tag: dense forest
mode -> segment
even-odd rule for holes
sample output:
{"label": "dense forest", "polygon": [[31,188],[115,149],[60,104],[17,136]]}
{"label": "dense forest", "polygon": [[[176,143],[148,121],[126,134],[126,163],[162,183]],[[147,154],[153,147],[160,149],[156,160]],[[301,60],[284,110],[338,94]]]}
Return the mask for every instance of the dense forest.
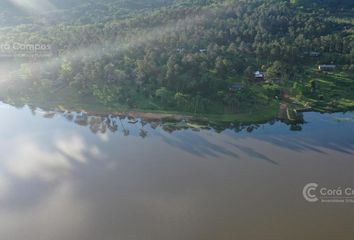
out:
{"label": "dense forest", "polygon": [[[0,91],[3,99],[19,95],[26,100],[36,98],[71,99],[94,102],[109,106],[154,110],[174,110],[197,113],[235,113],[278,106],[279,100],[305,107],[312,107],[318,110],[348,110],[354,107],[353,85],[354,63],[354,2],[349,0],[334,1],[330,0],[303,1],[299,0],[282,1],[276,0],[226,0],[222,1],[206,0],[145,0],[55,1],[36,0],[42,8],[18,6],[6,1],[1,3],[0,18],[0,44],[20,43],[28,47],[36,44],[41,46],[40,50],[20,49],[26,54],[2,57],[1,61],[12,61],[18,65]],[[318,64],[336,64],[336,71],[322,73],[317,71]],[[261,81],[255,79],[254,74],[257,70],[265,75]]]}

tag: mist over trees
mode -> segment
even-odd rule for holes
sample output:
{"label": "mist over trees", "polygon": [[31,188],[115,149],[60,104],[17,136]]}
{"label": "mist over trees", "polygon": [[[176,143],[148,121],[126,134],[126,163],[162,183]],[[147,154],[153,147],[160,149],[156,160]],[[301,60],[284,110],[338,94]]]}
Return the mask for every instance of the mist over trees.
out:
{"label": "mist over trees", "polygon": [[[266,72],[267,76],[293,82],[301,77],[306,66],[333,62],[350,71],[354,71],[354,59],[353,22],[340,20],[343,13],[352,17],[353,1],[307,1],[295,0],[287,1],[265,0],[222,1],[202,0],[178,1],[169,0],[131,1],[126,0],[118,1],[66,1],[52,1],[59,9],[34,19],[26,13],[23,18],[32,20],[9,28],[2,11],[0,21],[5,26],[0,29],[0,42],[9,42],[14,41],[52,44],[54,56],[50,61],[38,59],[27,64],[27,78],[31,78],[38,88],[61,85],[67,86],[81,96],[93,96],[103,103],[108,104],[119,102],[133,106],[148,99],[167,106],[192,111],[198,106],[199,111],[222,105],[230,109],[236,108],[241,101],[251,104],[264,101],[254,88],[249,87],[253,79],[253,71],[260,70]],[[240,93],[230,96],[228,89],[231,84],[242,81],[246,89]],[[311,57],[311,52],[319,53],[319,57]],[[274,97],[275,93],[267,92],[269,97]],[[332,14],[340,8],[341,13]]]}

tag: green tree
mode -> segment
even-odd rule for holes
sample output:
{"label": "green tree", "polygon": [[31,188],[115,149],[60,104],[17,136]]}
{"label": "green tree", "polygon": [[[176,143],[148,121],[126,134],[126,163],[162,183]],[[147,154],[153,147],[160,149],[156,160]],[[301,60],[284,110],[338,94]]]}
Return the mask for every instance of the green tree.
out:
{"label": "green tree", "polygon": [[158,97],[160,100],[161,104],[168,105],[170,103],[171,99],[172,93],[164,87],[160,87],[162,88],[157,89],[155,93],[156,97]]}
{"label": "green tree", "polygon": [[188,104],[188,96],[180,92],[177,92],[174,97],[177,107],[182,108],[184,108],[185,109]]}

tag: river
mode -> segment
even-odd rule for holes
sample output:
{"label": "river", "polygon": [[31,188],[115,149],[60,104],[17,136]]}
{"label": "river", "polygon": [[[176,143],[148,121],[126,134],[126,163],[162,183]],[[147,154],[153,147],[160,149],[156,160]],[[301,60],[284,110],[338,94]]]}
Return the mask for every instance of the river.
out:
{"label": "river", "polygon": [[66,113],[50,112],[28,107],[16,108],[6,104],[0,104],[0,239],[23,240],[139,240],[143,239],[152,240],[184,240],[282,239],[354,239],[354,203],[310,202],[303,197],[303,187],[310,183],[337,189],[354,188],[354,113],[338,113],[334,114],[304,113],[305,123],[294,131],[289,130],[290,126],[278,121],[235,129],[231,127],[220,130],[183,128],[173,129],[164,127],[158,122],[148,122],[120,117],[85,116],[80,113]]}

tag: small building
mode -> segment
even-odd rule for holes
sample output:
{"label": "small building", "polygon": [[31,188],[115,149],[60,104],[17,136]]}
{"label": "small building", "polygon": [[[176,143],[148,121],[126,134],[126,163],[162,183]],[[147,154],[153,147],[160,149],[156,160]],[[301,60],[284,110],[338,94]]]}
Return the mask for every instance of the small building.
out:
{"label": "small building", "polygon": [[207,51],[207,49],[199,49],[199,52],[202,53],[206,53]]}
{"label": "small building", "polygon": [[259,71],[257,71],[254,73],[254,77],[256,81],[263,81],[265,76],[264,77],[264,73]]}
{"label": "small building", "polygon": [[243,88],[244,87],[242,83],[235,83],[233,84],[229,87],[229,91],[232,92],[234,92],[241,91]]}
{"label": "small building", "polygon": [[327,64],[323,65],[319,65],[318,68],[319,71],[332,71],[336,69],[336,65],[330,64]]}

